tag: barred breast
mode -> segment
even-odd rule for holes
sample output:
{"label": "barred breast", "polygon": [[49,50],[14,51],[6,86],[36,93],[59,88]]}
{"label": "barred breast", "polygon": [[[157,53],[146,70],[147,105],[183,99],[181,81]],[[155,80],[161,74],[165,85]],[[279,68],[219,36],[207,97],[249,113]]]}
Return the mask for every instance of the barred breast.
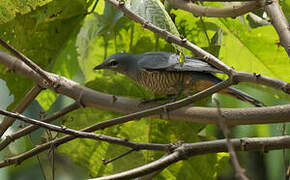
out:
{"label": "barred breast", "polygon": [[146,88],[154,92],[154,93],[166,95],[177,94],[184,90],[194,89],[194,84],[192,81],[192,76],[188,73],[175,72],[161,71],[151,71],[143,70],[138,73],[136,80],[136,82],[140,84]]}

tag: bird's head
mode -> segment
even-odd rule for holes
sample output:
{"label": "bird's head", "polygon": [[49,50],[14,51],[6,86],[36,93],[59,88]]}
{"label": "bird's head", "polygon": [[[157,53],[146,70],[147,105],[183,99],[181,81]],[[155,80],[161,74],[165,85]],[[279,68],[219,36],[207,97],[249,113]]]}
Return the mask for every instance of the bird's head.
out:
{"label": "bird's head", "polygon": [[94,70],[105,69],[107,69],[124,74],[134,79],[134,78],[136,74],[136,68],[137,60],[135,55],[130,53],[116,53],[118,54],[114,54],[109,57],[102,63],[94,68]]}

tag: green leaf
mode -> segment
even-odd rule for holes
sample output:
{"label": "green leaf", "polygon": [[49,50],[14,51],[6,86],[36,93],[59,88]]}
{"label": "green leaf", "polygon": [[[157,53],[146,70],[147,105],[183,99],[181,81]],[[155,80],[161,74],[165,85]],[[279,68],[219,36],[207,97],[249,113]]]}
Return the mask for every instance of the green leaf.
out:
{"label": "green leaf", "polygon": [[[101,75],[97,75],[103,71],[94,72],[93,69],[96,65],[102,62],[106,57],[115,53],[125,51],[133,53],[143,53],[149,51],[155,50],[156,51],[161,50],[168,51],[172,51],[171,46],[164,40],[155,35],[151,31],[144,29],[139,23],[134,23],[126,17],[120,17],[120,13],[114,12],[110,10],[111,15],[99,14],[92,14],[86,17],[84,24],[77,38],[77,45],[78,49],[79,57],[78,56],[79,65],[85,77],[86,82],[93,81],[96,77],[101,79]],[[102,22],[111,22],[107,25]],[[106,9],[110,9],[109,7]]]}
{"label": "green leaf", "polygon": [[[63,44],[63,48],[59,53],[57,57],[55,57],[55,64],[54,62],[52,69],[51,67],[51,72],[65,77],[69,79],[74,79],[75,76],[79,70],[78,62],[77,59],[78,55],[76,49],[76,36],[79,31],[80,25],[79,27],[75,27],[74,32],[71,33],[71,38],[70,36],[65,44]],[[50,90],[45,90],[40,93],[37,97],[37,99],[39,103],[45,111],[49,109],[59,95]]]}
{"label": "green leaf", "polygon": [[[157,151],[138,151],[130,153],[130,154],[107,165],[103,165],[102,159],[109,160],[129,150],[129,148],[110,144],[103,142],[85,139],[77,139],[58,147],[58,152],[64,153],[68,155],[79,165],[87,169],[92,177],[109,175],[131,169],[160,158],[165,154]],[[179,141],[190,142],[194,142],[202,140],[209,140],[205,137],[200,138],[196,134],[205,126],[192,123],[173,121],[166,121],[157,119],[143,118],[143,119],[134,121],[97,131],[97,133],[100,133],[125,139],[132,141],[145,143],[149,142],[158,143],[175,143]],[[226,162],[228,155],[225,153],[221,154],[216,154],[197,156],[173,165],[166,169],[159,177],[167,178],[176,176],[180,178],[185,177],[188,179],[192,178],[209,179],[215,179],[218,173],[222,168]],[[118,114],[86,107],[85,109],[80,109],[69,114],[63,118],[64,126],[76,129],[86,127],[94,123],[117,117]],[[70,148],[72,147],[79,147],[77,148]]]}
{"label": "green leaf", "polygon": [[[70,1],[72,0],[65,0],[61,1],[54,1],[44,6],[38,8],[34,11],[23,15],[19,15],[8,23],[0,25],[0,37],[6,41],[28,57],[37,64],[44,69],[50,71],[64,47],[71,34],[74,33],[74,30],[79,28],[83,18],[83,14],[86,10],[87,6],[86,2],[78,0]],[[21,76],[14,74],[8,74],[6,67],[0,66],[0,78],[5,80],[11,92],[15,96],[14,102],[9,108],[13,108],[30,88],[33,86],[33,82]]]}
{"label": "green leaf", "polygon": [[226,19],[220,19],[220,25],[223,29],[225,33],[224,40],[224,44],[221,49],[221,54],[220,58],[227,64],[234,67],[238,70],[242,71],[259,73],[275,78],[287,81],[290,81],[290,76],[288,76],[288,70],[290,67],[290,62],[288,57],[283,47],[278,47],[275,43],[279,38],[276,32],[272,26],[264,26],[257,28],[248,30],[246,26],[245,26],[239,21],[228,18]]}
{"label": "green leaf", "polygon": [[[125,4],[134,12],[145,19],[147,21],[162,29],[164,29],[173,34],[177,36],[181,36],[180,35],[174,23],[169,15],[166,10],[163,4],[158,0],[145,0],[141,1],[137,0],[132,0],[130,5],[129,3]],[[177,52],[182,54],[182,56],[180,56],[180,61],[182,64],[184,60],[183,56],[183,48],[175,44],[173,44],[173,46],[176,50]]]}
{"label": "green leaf", "polygon": [[[254,72],[258,73],[282,80],[289,81],[290,77],[287,72],[290,67],[290,62],[288,57],[283,48],[277,46],[275,42],[279,39],[276,32],[272,26],[264,26],[252,29],[248,26],[249,22],[245,19],[244,24],[237,19],[227,18],[213,19],[215,18],[202,18],[203,22],[192,16],[192,14],[181,10],[173,11],[176,15],[176,23],[179,30],[190,41],[212,53],[219,56],[222,61],[240,71],[249,72]],[[288,95],[276,90],[271,90],[262,86],[245,84],[241,84],[237,87],[243,89],[251,95],[262,101],[268,105],[281,104],[285,104],[290,100]],[[223,96],[221,100],[222,106],[229,107],[235,107],[248,106],[247,104],[229,97]],[[216,52],[213,47],[215,41],[217,41]],[[275,93],[275,97],[270,94]],[[218,31],[222,30],[222,34]],[[219,35],[218,39],[214,40]]]}
{"label": "green leaf", "polygon": [[10,1],[4,0],[0,0],[0,24],[3,24],[8,22],[14,19],[15,18],[17,13],[23,15],[35,10],[36,9],[47,4],[53,0],[16,0]]}

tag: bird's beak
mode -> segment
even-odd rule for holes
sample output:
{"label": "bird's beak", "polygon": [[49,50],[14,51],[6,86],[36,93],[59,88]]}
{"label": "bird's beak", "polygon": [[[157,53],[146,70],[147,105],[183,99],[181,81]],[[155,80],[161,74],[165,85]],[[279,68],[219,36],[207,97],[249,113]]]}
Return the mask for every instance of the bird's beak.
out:
{"label": "bird's beak", "polygon": [[94,68],[93,70],[97,70],[104,69],[105,65],[103,63],[95,67]]}

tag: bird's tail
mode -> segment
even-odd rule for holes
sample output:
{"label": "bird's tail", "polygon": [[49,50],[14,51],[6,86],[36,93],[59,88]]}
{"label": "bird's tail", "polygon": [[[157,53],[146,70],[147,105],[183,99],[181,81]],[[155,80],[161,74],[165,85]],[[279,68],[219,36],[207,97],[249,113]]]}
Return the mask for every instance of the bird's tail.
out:
{"label": "bird's tail", "polygon": [[256,99],[248,94],[237,89],[232,87],[229,87],[229,88],[222,90],[220,93],[229,95],[237,98],[241,100],[252,104],[257,107],[261,107],[266,105],[262,102]]}

